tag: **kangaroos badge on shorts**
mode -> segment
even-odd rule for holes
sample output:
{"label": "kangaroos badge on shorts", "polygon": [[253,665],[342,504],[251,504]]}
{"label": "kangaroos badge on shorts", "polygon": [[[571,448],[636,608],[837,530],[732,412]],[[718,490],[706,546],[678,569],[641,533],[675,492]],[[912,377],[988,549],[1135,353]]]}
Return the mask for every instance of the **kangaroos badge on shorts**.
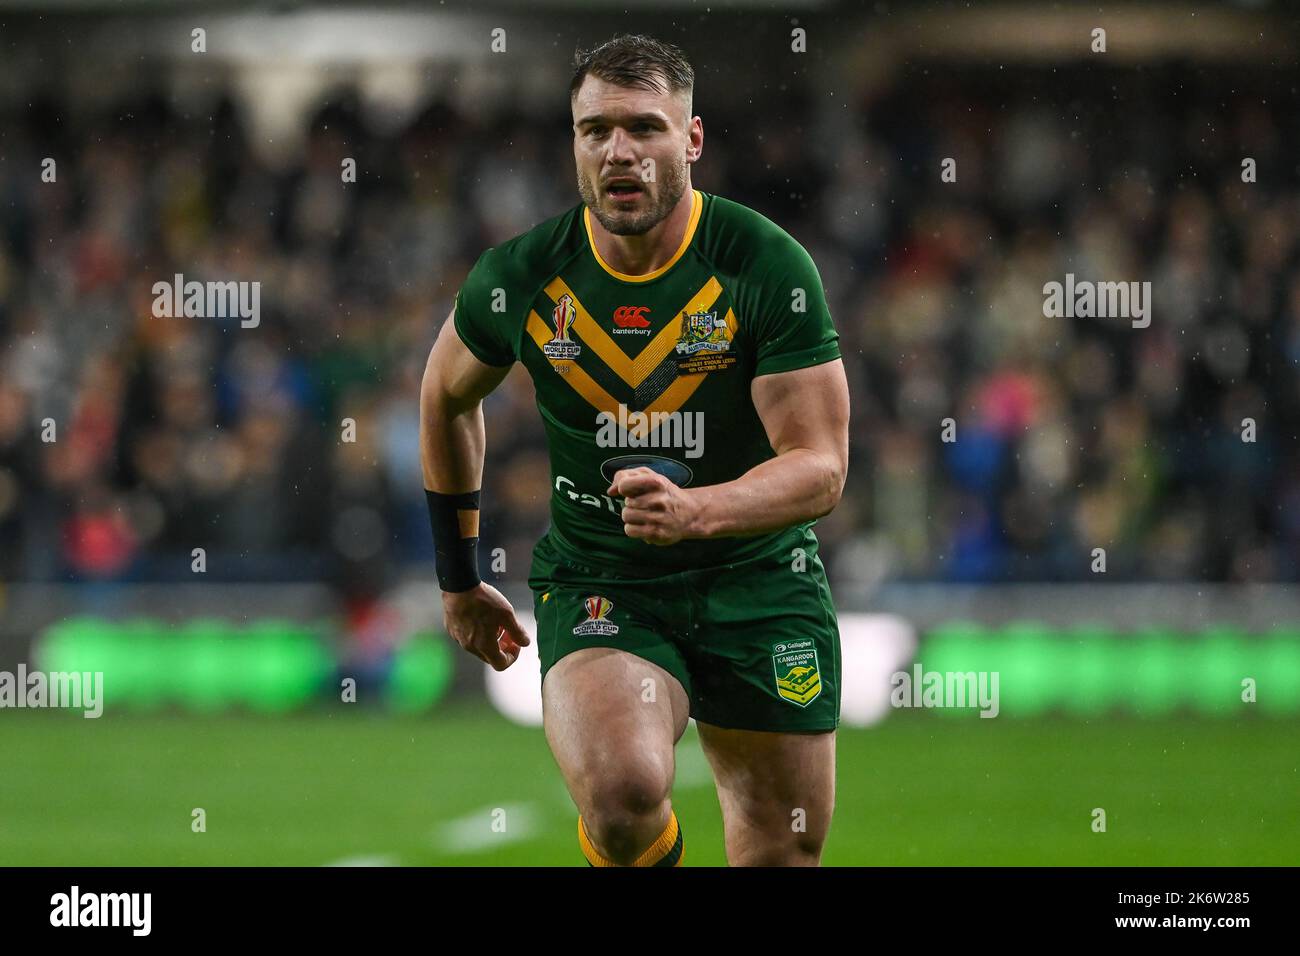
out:
{"label": "kangaroos badge on shorts", "polygon": [[604,636],[618,634],[619,626],[606,617],[612,609],[613,605],[609,599],[601,596],[591,596],[583,600],[588,619],[573,628],[573,634],[585,636],[594,634]]}
{"label": "kangaroos badge on shorts", "polygon": [[815,642],[809,639],[774,644],[772,648],[772,654],[777,692],[779,696],[800,706],[808,706],[820,693],[822,688]]}

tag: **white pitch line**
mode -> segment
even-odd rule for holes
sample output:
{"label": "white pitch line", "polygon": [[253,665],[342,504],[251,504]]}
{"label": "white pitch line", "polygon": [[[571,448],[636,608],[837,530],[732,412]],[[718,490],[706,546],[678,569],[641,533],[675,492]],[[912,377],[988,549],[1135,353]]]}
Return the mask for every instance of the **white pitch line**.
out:
{"label": "white pitch line", "polygon": [[[505,844],[531,839],[541,830],[540,819],[536,804],[531,802],[501,806],[487,806],[461,817],[441,822],[430,836],[435,848],[448,852],[469,853],[483,852]],[[493,829],[498,810],[504,811],[504,828]]]}
{"label": "white pitch line", "polygon": [[348,857],[322,865],[328,867],[386,867],[399,865],[397,857],[393,855],[371,855]]}

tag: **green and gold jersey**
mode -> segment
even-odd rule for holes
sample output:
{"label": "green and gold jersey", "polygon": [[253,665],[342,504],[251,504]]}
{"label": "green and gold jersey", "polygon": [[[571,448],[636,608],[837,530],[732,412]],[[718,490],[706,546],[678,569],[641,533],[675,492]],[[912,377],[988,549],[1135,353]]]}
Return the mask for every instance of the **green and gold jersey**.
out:
{"label": "green and gold jersey", "polygon": [[600,258],[592,238],[589,211],[581,204],[482,254],[455,298],[454,324],[459,337],[480,361],[497,367],[522,362],[532,377],[550,451],[551,538],[557,549],[582,565],[619,568],[631,576],[648,576],[723,564],[760,553],[783,534],[684,540],[668,547],[627,537],[620,517],[623,500],[605,493],[617,469],[645,464],[685,488],[729,482],[774,454],[750,396],[752,378],[832,361],[841,355],[817,269],[805,249],[780,227],[750,207],[694,189],[692,213],[681,246],[664,266],[640,277],[618,273]]}

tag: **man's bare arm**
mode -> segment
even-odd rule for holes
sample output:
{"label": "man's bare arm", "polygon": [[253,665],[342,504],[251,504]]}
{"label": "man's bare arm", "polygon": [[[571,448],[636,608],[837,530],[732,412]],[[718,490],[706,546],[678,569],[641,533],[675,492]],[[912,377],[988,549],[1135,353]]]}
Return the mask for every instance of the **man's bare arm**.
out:
{"label": "man's bare arm", "polygon": [[[495,367],[480,362],[460,340],[450,315],[430,352],[421,386],[420,431],[422,471],[426,490],[450,495],[476,491],[481,488],[486,438],[481,401],[503,381],[511,367]],[[485,661],[496,670],[504,670],[516,660],[522,647],[531,643],[507,599],[485,581],[466,591],[443,592],[444,618],[448,633],[466,650]]]}
{"label": "man's bare arm", "polygon": [[449,315],[430,353],[422,381],[420,414],[421,458],[425,489],[446,494],[469,492],[481,488],[485,445],[485,429],[481,403],[505,378],[511,368],[490,366],[479,361],[460,340]]}
{"label": "man's bare arm", "polygon": [[776,457],[755,466],[735,480],[714,485],[682,489],[646,467],[619,471],[608,491],[626,497],[623,513],[626,534],[665,546],[682,539],[756,535],[792,526],[828,514],[839,502],[847,475],[849,395],[842,359],[806,368],[755,377],[750,391]]}
{"label": "man's bare arm", "polygon": [[731,482],[695,489],[702,504],[687,537],[745,536],[769,532],[826,515],[838,504],[846,479],[848,460],[849,393],[842,359],[820,365],[753,378],[751,394],[776,457],[761,463]]}

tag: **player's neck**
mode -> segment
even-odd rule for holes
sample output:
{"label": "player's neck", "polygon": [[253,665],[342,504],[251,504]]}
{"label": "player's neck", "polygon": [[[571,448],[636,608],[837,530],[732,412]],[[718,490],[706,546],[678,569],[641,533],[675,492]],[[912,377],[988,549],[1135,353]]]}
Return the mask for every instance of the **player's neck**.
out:
{"label": "player's neck", "polygon": [[595,216],[589,216],[592,235],[601,258],[609,267],[621,273],[634,276],[644,275],[659,269],[669,261],[680,247],[689,224],[694,202],[694,189],[688,182],[683,194],[669,215],[646,233],[638,235],[618,235],[608,232]]}

